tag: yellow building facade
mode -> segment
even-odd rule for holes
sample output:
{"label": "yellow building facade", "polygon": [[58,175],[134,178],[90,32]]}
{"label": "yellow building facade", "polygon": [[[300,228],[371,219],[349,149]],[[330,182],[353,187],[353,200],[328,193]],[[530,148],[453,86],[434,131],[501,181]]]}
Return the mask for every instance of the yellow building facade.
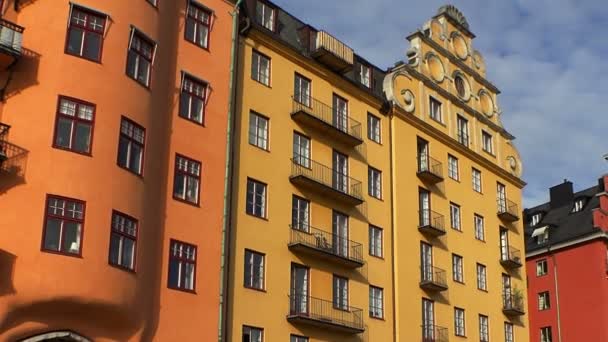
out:
{"label": "yellow building facade", "polygon": [[236,107],[227,270],[226,325],[227,341],[450,341],[462,336],[480,340],[507,341],[512,330],[513,341],[528,341],[527,322],[522,261],[523,233],[519,218],[522,186],[520,160],[509,133],[502,126],[496,97],[499,90],[486,80],[482,55],[470,48],[473,36],[462,14],[452,7],[444,7],[420,30],[411,35],[406,61],[388,70],[380,70],[330,34],[307,25],[269,1],[246,0],[242,8],[237,55]]}

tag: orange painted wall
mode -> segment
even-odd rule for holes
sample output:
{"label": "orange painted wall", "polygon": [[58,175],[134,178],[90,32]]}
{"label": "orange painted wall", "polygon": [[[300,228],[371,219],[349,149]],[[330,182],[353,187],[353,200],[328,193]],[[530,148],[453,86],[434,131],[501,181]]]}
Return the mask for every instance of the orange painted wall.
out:
{"label": "orange painted wall", "polygon": [[[24,27],[23,56],[16,66],[5,101],[0,108],[0,122],[11,125],[9,141],[29,151],[23,177],[0,176],[0,341],[12,341],[53,330],[71,330],[96,341],[210,341],[217,338],[220,250],[230,63],[231,3],[223,0],[198,1],[215,12],[208,51],[184,40],[186,1],[159,0],[159,8],[154,8],[145,0],[114,1],[100,0],[77,0],[77,4],[90,7],[108,14],[111,19],[105,36],[101,64],[64,54],[69,10],[69,0],[46,0],[24,1],[20,11],[15,14],[11,0],[5,2],[4,17]],[[55,194],[86,201],[86,207],[81,258],[41,252],[46,194]],[[91,157],[52,148],[58,94],[96,103],[96,113]],[[131,273],[108,265],[111,212],[113,208],[139,219],[136,273]],[[169,242],[171,238],[198,245],[196,294],[167,289]],[[150,88],[143,87],[124,74],[131,24],[159,43]],[[140,178],[116,165],[120,119],[124,115],[146,128],[144,175]],[[198,125],[178,117],[179,95],[182,69],[209,82],[212,89],[206,108],[205,126]],[[201,200],[198,208],[172,199],[175,152],[202,162]],[[0,84],[7,78],[7,72],[0,72]]]}

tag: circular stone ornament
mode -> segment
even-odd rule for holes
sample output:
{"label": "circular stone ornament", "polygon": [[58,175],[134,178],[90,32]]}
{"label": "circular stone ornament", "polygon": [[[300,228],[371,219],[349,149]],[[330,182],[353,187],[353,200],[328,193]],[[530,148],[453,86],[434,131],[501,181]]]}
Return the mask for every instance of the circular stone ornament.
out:
{"label": "circular stone ornament", "polygon": [[402,98],[405,105],[404,109],[409,113],[413,112],[415,108],[415,97],[411,90],[407,89],[405,89],[401,91]]}
{"label": "circular stone ornament", "polygon": [[469,50],[466,42],[463,36],[456,32],[453,32],[452,35],[451,44],[452,42],[452,48],[456,56],[462,60],[466,60],[469,54]]}
{"label": "circular stone ornament", "polygon": [[431,78],[437,82],[442,82],[445,78],[445,70],[442,62],[439,57],[433,54],[428,54],[426,60],[427,65]]}
{"label": "circular stone ornament", "polygon": [[494,104],[492,99],[490,95],[485,91],[480,91],[479,96],[480,105],[482,113],[488,117],[492,117],[494,113]]}
{"label": "circular stone ornament", "polygon": [[454,75],[454,83],[458,97],[465,101],[469,100],[471,95],[470,86],[464,75],[463,75],[459,72]]}

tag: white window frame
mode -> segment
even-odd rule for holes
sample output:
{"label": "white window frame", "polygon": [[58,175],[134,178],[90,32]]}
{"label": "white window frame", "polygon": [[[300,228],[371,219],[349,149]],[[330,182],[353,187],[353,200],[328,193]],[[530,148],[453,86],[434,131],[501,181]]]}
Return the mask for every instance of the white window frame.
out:
{"label": "white window frame", "polygon": [[484,315],[479,315],[479,330],[480,342],[489,342],[489,317]]}
{"label": "white window frame", "polygon": [[540,311],[549,310],[551,306],[550,303],[550,295],[549,291],[538,292],[538,310]]}
{"label": "white window frame", "polygon": [[333,304],[335,308],[342,310],[349,310],[349,281],[347,278],[335,275],[333,277]]}
{"label": "white window frame", "polygon": [[378,199],[382,199],[382,173],[381,171],[370,166],[368,169],[368,194],[373,197]]}
{"label": "white window frame", "polygon": [[361,64],[359,74],[360,72],[360,80],[361,84],[368,88],[371,88],[371,81],[372,83],[371,74],[371,67],[367,66],[368,65]]}
{"label": "white window frame", "polygon": [[460,308],[455,307],[454,310],[454,326],[455,334],[456,336],[465,337],[466,335],[465,320],[465,310]]}
{"label": "white window frame", "polygon": [[432,96],[430,96],[429,99],[429,114],[430,118],[438,122],[443,123],[442,107],[442,103],[438,100]]}
{"label": "white window frame", "polygon": [[256,3],[256,20],[258,24],[271,31],[275,32],[275,11],[276,9],[272,7],[263,1],[257,0]]}
{"label": "white window frame", "polygon": [[537,261],[536,262],[536,276],[543,276],[548,274],[548,266],[547,259],[542,259]]}
{"label": "white window frame", "polygon": [[482,176],[481,171],[475,168],[472,168],[472,186],[473,190],[481,194],[483,189],[482,184]]}
{"label": "white window frame", "polygon": [[382,228],[373,225],[369,225],[369,254],[376,257],[383,258],[383,232]]}
{"label": "white window frame", "polygon": [[[251,212],[249,212],[248,207],[249,203],[246,203],[246,207],[246,212],[251,215],[262,218],[267,218],[267,185],[265,184],[250,178],[247,179],[246,202],[247,202],[250,197],[252,198],[251,207]],[[260,188],[262,192],[261,197],[258,192],[258,188]],[[256,208],[260,208],[261,212],[257,212]],[[258,203],[259,200],[262,203]]]}
{"label": "white window frame", "polygon": [[368,112],[367,120],[368,128],[368,139],[369,139],[377,143],[381,143],[381,119],[378,117]]}
{"label": "white window frame", "polygon": [[265,290],[265,276],[266,264],[265,255],[261,253],[251,250],[245,249],[244,284],[246,288],[258,290]]}
{"label": "white window frame", "polygon": [[461,218],[461,210],[460,206],[454,203],[450,203],[450,217],[451,227],[456,230],[461,231],[462,231]]}
{"label": "white window frame", "polygon": [[384,317],[384,298],[383,289],[375,286],[369,285],[369,313],[370,317],[374,318],[383,319]]}
{"label": "white window frame", "polygon": [[464,283],[464,261],[462,256],[456,254],[452,254],[452,262],[453,280],[460,283]]}
{"label": "white window frame", "polygon": [[552,342],[552,330],[550,326],[546,327],[541,327],[540,330],[540,341],[543,342]]}
{"label": "white window frame", "polygon": [[459,159],[454,156],[450,154],[448,154],[448,176],[453,179],[457,181],[459,181]]}
{"label": "white window frame", "polygon": [[298,165],[302,166],[306,168],[311,168],[311,145],[312,143],[310,138],[298,132],[293,132],[293,161]]}
{"label": "white window frame", "polygon": [[312,103],[312,81],[309,79],[295,72],[294,77],[294,100],[299,103],[305,106],[310,108],[312,106],[311,101]]}
{"label": "white window frame", "polygon": [[[254,327],[248,326],[243,326],[242,332],[243,336],[243,341],[250,342],[263,342],[264,338],[264,330],[261,328]],[[249,334],[249,341],[245,340],[245,334]],[[253,335],[255,332],[255,336]]]}
{"label": "white window frame", "polygon": [[475,237],[475,238],[480,241],[485,241],[485,230],[484,217],[480,215],[474,214]]}
{"label": "white window frame", "polygon": [[513,324],[508,322],[505,322],[504,324],[505,336],[505,342],[514,342],[514,337]]}
{"label": "white window frame", "polygon": [[267,151],[269,150],[269,129],[270,119],[262,115],[255,112],[251,111],[249,117],[249,136],[248,138],[249,144],[257,147]]}
{"label": "white window frame", "polygon": [[536,213],[532,215],[530,225],[532,226],[536,226],[541,221],[542,217],[542,213]]}
{"label": "white window frame", "polygon": [[493,145],[493,136],[487,132],[483,130],[482,131],[482,147],[484,151],[493,155],[494,154]]}
{"label": "white window frame", "polygon": [[487,291],[487,269],[485,265],[478,263],[476,267],[477,271],[477,286],[479,290]]}
{"label": "white window frame", "polygon": [[255,50],[252,50],[252,56],[251,75],[252,79],[266,86],[270,87],[271,73],[271,58]]}

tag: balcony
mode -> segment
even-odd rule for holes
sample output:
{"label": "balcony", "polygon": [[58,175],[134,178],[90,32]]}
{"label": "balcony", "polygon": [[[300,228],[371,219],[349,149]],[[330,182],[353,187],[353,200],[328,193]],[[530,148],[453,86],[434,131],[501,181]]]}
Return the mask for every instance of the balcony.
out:
{"label": "balcony", "polygon": [[11,143],[7,139],[10,128],[10,126],[2,123],[0,123],[0,173],[4,173],[22,176],[25,168],[27,150]]}
{"label": "balcony", "polygon": [[288,321],[295,324],[304,324],[348,334],[357,334],[365,331],[363,320],[363,312],[361,309],[352,307],[339,308],[335,306],[333,302],[305,295],[297,294],[292,294],[289,296],[290,308],[287,318]]}
{"label": "balcony", "polygon": [[497,214],[499,218],[505,221],[510,222],[515,222],[519,220],[518,205],[514,202],[507,199],[498,199],[497,202],[498,206],[498,210]]}
{"label": "balcony", "polygon": [[525,314],[523,296],[517,293],[519,290],[515,290],[516,293],[511,293],[503,294],[503,313],[508,316],[521,316]]}
{"label": "balcony", "polygon": [[503,249],[500,262],[504,267],[513,269],[518,268],[522,266],[521,254],[520,250],[510,246],[505,246],[507,247],[502,247]]}
{"label": "balcony", "polygon": [[325,31],[318,31],[314,40],[311,53],[311,56],[334,71],[342,73],[351,69],[354,63],[354,50],[345,44]]}
{"label": "balcony", "polygon": [[441,292],[447,290],[448,288],[446,276],[446,271],[442,269],[430,265],[421,267],[421,276],[420,287],[423,289],[435,292]]}
{"label": "balcony", "polygon": [[441,182],[444,178],[443,176],[442,163],[431,157],[424,154],[418,155],[418,169],[417,173],[418,177],[424,181],[429,183],[434,184]]}
{"label": "balcony", "polygon": [[448,342],[449,340],[448,333],[448,329],[444,327],[429,324],[425,324],[421,326],[422,330],[422,342]]}
{"label": "balcony", "polygon": [[426,234],[430,236],[437,237],[446,234],[444,226],[444,216],[431,210],[427,209],[419,211],[419,224],[418,229],[421,233]]}
{"label": "balcony", "polygon": [[353,147],[357,146],[363,143],[362,136],[362,124],[349,116],[338,113],[333,107],[311,97],[305,98],[292,97],[292,111],[291,115],[294,121],[312,128],[332,139],[336,140],[346,145]]}
{"label": "balcony", "polygon": [[292,167],[290,179],[292,183],[316,192],[323,195],[350,205],[358,205],[363,203],[362,190],[362,184],[361,182],[322,164],[316,162],[309,159],[301,158],[297,161],[291,158]]}
{"label": "balcony", "polygon": [[293,251],[325,259],[329,261],[348,268],[357,268],[364,265],[362,244],[344,238],[339,236],[310,226],[304,223],[299,223],[291,226],[290,233],[289,249]]}
{"label": "balcony", "polygon": [[24,28],[6,20],[0,18],[0,67],[3,71],[16,62],[17,59],[21,56],[22,46],[22,36]]}

